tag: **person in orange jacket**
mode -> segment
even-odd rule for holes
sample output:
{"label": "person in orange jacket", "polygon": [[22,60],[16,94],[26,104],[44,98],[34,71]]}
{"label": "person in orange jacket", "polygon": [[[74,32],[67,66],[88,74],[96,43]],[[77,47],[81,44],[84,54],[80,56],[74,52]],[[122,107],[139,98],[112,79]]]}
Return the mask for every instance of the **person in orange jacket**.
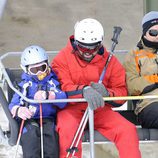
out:
{"label": "person in orange jacket", "polygon": [[[158,11],[152,11],[146,14],[145,14],[143,18],[142,19],[142,33],[141,38],[137,45],[137,48],[133,49],[132,51],[128,53],[127,58],[124,63],[124,66],[126,70],[127,82],[128,90],[131,95],[140,95],[144,96],[149,95],[157,95],[158,93]],[[158,109],[158,98],[149,98],[151,99],[138,100],[134,102],[135,106],[136,106],[135,111],[136,115],[138,115],[138,119],[143,128],[158,128],[158,119],[157,115]]]}
{"label": "person in orange jacket", "polygon": [[[104,102],[103,97],[120,96],[127,96],[127,90],[125,80],[125,71],[123,67],[114,55],[108,65],[102,83],[98,83],[101,74],[103,69],[106,64],[109,54],[104,46],[103,47],[104,32],[103,28],[100,22],[96,20],[91,18],[87,18],[80,21],[76,23],[74,33],[69,39],[67,46],[61,50],[53,60],[51,65],[53,69],[56,73],[58,77],[61,84],[61,89],[66,91],[70,98],[85,98],[88,103],[90,108],[94,110],[94,128],[111,141],[113,141],[118,149],[120,158],[140,158],[141,156],[139,148],[139,144],[135,126],[124,118],[119,113],[112,110],[113,107],[118,107],[122,105],[125,101],[118,101]],[[67,154],[66,150],[70,147],[83,115],[87,107],[87,103],[78,103],[70,102],[68,106],[59,112],[57,118],[57,129],[59,134],[60,146],[60,158],[65,158]],[[81,158],[82,153],[81,146],[81,139],[80,141],[78,151],[75,156]]]}

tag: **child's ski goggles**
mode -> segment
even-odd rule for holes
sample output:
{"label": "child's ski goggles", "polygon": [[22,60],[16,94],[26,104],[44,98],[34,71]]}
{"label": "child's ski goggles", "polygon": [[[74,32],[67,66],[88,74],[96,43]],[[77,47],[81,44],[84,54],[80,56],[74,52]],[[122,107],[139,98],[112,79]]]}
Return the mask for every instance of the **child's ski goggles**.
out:
{"label": "child's ski goggles", "polygon": [[48,68],[48,64],[44,62],[37,64],[28,66],[28,70],[31,75],[38,75],[39,72],[43,72],[42,73],[46,72],[47,68]]}

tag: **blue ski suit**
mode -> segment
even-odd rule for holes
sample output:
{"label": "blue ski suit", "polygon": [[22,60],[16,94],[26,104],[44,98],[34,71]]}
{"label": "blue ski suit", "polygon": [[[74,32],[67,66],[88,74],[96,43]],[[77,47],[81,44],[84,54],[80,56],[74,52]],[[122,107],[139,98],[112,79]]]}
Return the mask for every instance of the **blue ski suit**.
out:
{"label": "blue ski suit", "polygon": [[[30,84],[27,88],[27,93],[25,94],[27,98],[33,99],[35,94],[39,89],[39,84],[41,87],[42,88],[39,90],[52,91],[55,93],[55,99],[66,99],[67,97],[66,93],[60,90],[59,88],[60,85],[54,72],[50,71],[52,72],[47,76],[41,81],[40,81],[34,76],[24,73],[22,75],[22,80],[19,84],[20,91],[23,93],[25,89],[23,88],[25,87],[24,85],[29,82]],[[51,118],[55,116],[56,116],[56,109],[59,108],[61,109],[65,107],[66,105],[67,104],[63,102],[61,103],[44,103],[43,106],[43,110],[42,115],[43,113],[43,118]],[[9,107],[10,111],[15,105],[23,106],[24,102],[21,98],[16,92],[13,96],[13,97],[10,104],[9,103]],[[39,108],[39,104],[31,103],[29,103],[29,106],[32,106],[36,108],[36,112],[35,112],[33,117],[31,118],[35,118],[35,119],[40,117]]]}
{"label": "blue ski suit", "polygon": [[[44,151],[44,157],[51,158],[59,158],[59,149],[58,134],[55,129],[55,122],[56,118],[57,108],[61,109],[65,107],[67,103],[63,102],[61,103],[42,103],[42,107],[43,127],[43,133],[44,147],[43,145]],[[31,119],[26,119],[21,138],[21,144],[23,152],[23,158],[33,158],[31,157],[37,158],[41,157],[41,150],[40,141],[41,143],[40,129],[41,125],[40,124],[40,112],[39,108],[40,103],[29,103],[28,106],[29,110],[31,108],[30,107],[35,109],[34,115],[33,115]],[[55,99],[66,99],[67,97],[66,93],[60,90],[60,85],[58,81],[57,82],[57,77],[53,71],[51,71],[49,75],[48,75],[41,81],[38,80],[36,76],[32,76],[23,72],[22,77],[21,75],[22,80],[19,84],[18,83],[20,91],[24,94],[23,95],[30,99],[34,99],[34,97],[35,93],[39,90],[49,91],[53,91],[55,95]],[[9,105],[9,109],[11,110],[14,106],[25,106],[25,101],[16,93],[15,93]]]}

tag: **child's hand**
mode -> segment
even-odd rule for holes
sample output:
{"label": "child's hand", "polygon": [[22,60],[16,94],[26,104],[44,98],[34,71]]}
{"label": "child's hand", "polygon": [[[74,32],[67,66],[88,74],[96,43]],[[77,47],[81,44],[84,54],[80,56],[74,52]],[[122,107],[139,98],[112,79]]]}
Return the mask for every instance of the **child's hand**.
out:
{"label": "child's hand", "polygon": [[55,93],[53,91],[49,91],[49,95],[48,99],[52,100],[55,99]]}
{"label": "child's hand", "polygon": [[15,106],[17,107],[13,108],[11,112],[14,118],[17,114],[18,117],[24,120],[29,119],[32,117],[33,113],[26,107],[22,107],[18,106],[19,107]]}
{"label": "child's hand", "polygon": [[48,94],[48,96],[47,96],[46,91],[40,90],[36,92],[34,96],[34,99],[39,100],[46,100],[47,97],[49,97],[47,98],[51,100],[55,99],[55,93],[53,91],[49,91]]}
{"label": "child's hand", "polygon": [[17,113],[17,116],[24,120],[29,119],[32,117],[33,113],[26,107],[20,107]]}
{"label": "child's hand", "polygon": [[46,98],[46,92],[42,90],[40,90],[36,92],[34,96],[34,99],[39,100],[45,100]]}

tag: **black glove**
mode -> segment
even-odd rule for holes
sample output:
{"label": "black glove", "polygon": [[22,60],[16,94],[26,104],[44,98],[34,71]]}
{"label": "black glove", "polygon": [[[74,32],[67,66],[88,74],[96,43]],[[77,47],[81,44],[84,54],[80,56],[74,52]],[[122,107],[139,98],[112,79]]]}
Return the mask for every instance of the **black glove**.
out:
{"label": "black glove", "polygon": [[101,83],[97,83],[91,82],[91,87],[94,89],[100,94],[104,97],[110,96],[109,95],[109,94],[107,90],[103,84]]}
{"label": "black glove", "polygon": [[86,100],[88,103],[88,104],[92,110],[94,110],[100,107],[103,107],[104,105],[104,101],[101,95],[102,94],[99,94],[96,90],[95,91],[92,87],[88,86],[84,88],[83,91],[83,95]]}

